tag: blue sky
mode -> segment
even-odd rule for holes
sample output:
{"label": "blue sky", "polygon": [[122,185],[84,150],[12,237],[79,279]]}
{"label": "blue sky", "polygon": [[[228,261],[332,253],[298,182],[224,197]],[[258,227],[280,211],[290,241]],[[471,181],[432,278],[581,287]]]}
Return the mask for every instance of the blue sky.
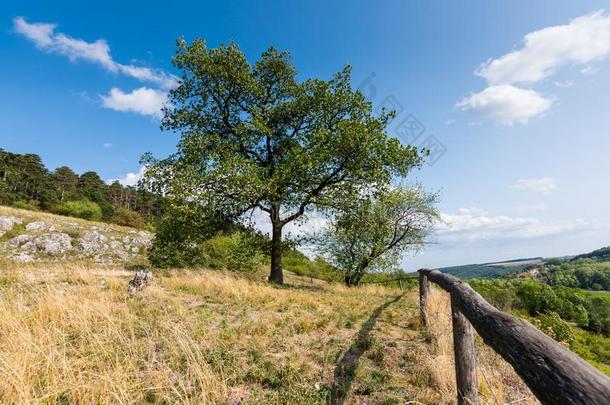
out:
{"label": "blue sky", "polygon": [[[144,151],[163,157],[173,151],[178,137],[159,130],[158,107],[177,73],[169,63],[180,35],[190,40],[197,36],[206,38],[210,46],[236,41],[252,61],[269,46],[290,50],[300,76],[328,78],[346,64],[352,64],[354,85],[362,88],[376,106],[392,103],[400,111],[389,133],[434,146],[437,160],[414,173],[410,180],[422,182],[427,189],[441,191],[440,207],[445,222],[434,237],[435,243],[416,256],[404,259],[405,268],[430,267],[522,257],[575,254],[610,244],[610,177],[610,15],[608,2],[513,1],[509,2],[299,1],[238,1],[165,4],[108,1],[94,7],[84,2],[21,2],[0,4],[0,47],[3,60],[0,71],[2,85],[0,147],[16,152],[39,153],[50,169],[65,163],[80,172],[93,169],[106,179],[135,180],[140,167],[137,161]],[[413,122],[414,116],[422,132],[400,124]]]}

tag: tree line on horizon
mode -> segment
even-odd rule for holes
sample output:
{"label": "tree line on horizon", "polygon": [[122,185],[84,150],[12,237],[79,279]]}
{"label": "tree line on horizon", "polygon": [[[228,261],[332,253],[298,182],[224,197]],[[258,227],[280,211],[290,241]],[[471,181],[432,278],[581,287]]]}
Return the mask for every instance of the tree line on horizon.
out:
{"label": "tree line on horizon", "polygon": [[84,218],[83,219],[102,221],[140,228],[150,227],[155,225],[162,212],[163,202],[161,197],[145,190],[130,186],[121,185],[117,180],[108,185],[94,170],[78,174],[68,166],[61,166],[51,171],[43,163],[38,154],[20,154],[9,152],[0,148],[0,204],[32,210],[37,210]]}

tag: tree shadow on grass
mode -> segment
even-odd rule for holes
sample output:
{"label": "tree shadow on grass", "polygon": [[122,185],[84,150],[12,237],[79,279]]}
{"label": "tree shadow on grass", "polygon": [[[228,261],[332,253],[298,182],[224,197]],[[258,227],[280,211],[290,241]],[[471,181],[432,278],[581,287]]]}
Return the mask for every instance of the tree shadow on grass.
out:
{"label": "tree shadow on grass", "polygon": [[370,346],[370,333],[382,311],[392,304],[398,301],[403,295],[399,295],[389,300],[375,309],[367,321],[362,326],[357,335],[356,339],[345,353],[337,364],[334,373],[334,379],[330,395],[330,404],[335,405],[340,405],[344,403],[346,396],[350,389],[360,358]]}

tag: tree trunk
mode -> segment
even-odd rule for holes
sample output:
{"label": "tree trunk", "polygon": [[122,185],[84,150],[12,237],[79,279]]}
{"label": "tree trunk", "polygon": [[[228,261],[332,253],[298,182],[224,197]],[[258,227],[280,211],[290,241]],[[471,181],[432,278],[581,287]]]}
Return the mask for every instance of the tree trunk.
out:
{"label": "tree trunk", "polygon": [[365,269],[360,266],[355,270],[353,272],[349,271],[345,273],[344,279],[346,286],[350,287],[354,286],[358,286],[364,274]]}
{"label": "tree trunk", "polygon": [[269,279],[270,282],[278,284],[283,284],[283,276],[281,260],[282,250],[282,225],[280,221],[272,221],[272,241],[271,264],[271,271]]}

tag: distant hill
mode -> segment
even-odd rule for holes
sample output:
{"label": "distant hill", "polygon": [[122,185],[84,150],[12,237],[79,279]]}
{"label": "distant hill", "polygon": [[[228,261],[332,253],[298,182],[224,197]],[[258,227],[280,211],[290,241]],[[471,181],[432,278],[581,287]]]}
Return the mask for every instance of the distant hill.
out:
{"label": "distant hill", "polygon": [[610,246],[604,247],[585,254],[578,255],[572,258],[571,261],[575,261],[579,259],[592,259],[596,261],[610,261]]}
{"label": "distant hill", "polygon": [[438,269],[442,272],[450,274],[462,279],[481,278],[495,278],[510,277],[515,275],[529,266],[533,264],[541,263],[544,259],[540,257],[534,258],[526,258],[487,263],[445,267]]}

